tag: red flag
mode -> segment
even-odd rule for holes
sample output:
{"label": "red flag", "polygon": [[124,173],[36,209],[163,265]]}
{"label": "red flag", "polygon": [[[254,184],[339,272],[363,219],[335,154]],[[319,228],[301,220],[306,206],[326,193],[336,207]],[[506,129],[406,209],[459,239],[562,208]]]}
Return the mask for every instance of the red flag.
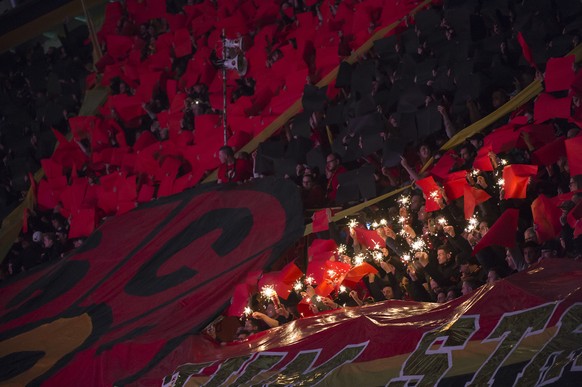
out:
{"label": "red flag", "polygon": [[145,184],[140,188],[139,194],[137,200],[138,203],[145,203],[150,201],[154,198],[153,197],[155,191],[155,187]]}
{"label": "red flag", "polygon": [[534,104],[534,118],[536,123],[541,123],[553,118],[569,118],[571,114],[570,110],[572,101],[572,97],[556,98],[551,95],[546,93],[542,93],[537,98]]}
{"label": "red flag", "polygon": [[472,218],[476,205],[480,204],[486,201],[492,197],[485,191],[468,185],[464,188],[464,211],[465,219]]}
{"label": "red flag", "polygon": [[522,199],[526,198],[527,186],[531,177],[537,175],[537,165],[514,164],[505,166],[503,170],[504,190],[504,199]]}
{"label": "red flag", "polygon": [[467,172],[464,170],[455,172],[449,174],[443,184],[446,195],[449,200],[454,200],[459,198],[463,196],[465,192],[465,187],[469,187],[466,177]]}
{"label": "red flag", "polygon": [[446,179],[449,172],[456,162],[456,158],[453,157],[454,151],[449,151],[444,154],[432,168],[430,171],[430,173],[440,179]]}
{"label": "red flag", "polygon": [[562,229],[562,226],[560,222],[562,211],[543,194],[537,197],[532,203],[531,207],[535,229],[539,242],[541,243],[554,238],[559,235]]}
{"label": "red flag", "polygon": [[315,293],[320,296],[325,297],[327,297],[334,291],[335,287],[332,281],[330,280],[324,280],[322,283],[318,284],[318,285],[315,289]]}
{"label": "red flag", "polygon": [[426,212],[430,212],[440,210],[439,199],[441,199],[442,195],[439,187],[432,176],[430,176],[417,181],[416,180],[416,185],[421,188],[425,197],[425,208]]}
{"label": "red flag", "polygon": [[299,279],[303,276],[303,272],[299,268],[294,262],[291,262],[285,266],[280,272],[281,280],[285,283],[289,284],[293,284]]}
{"label": "red flag", "polygon": [[521,46],[524,57],[531,67],[537,69],[537,66],[533,59],[533,56],[531,50],[520,30],[517,35],[517,38],[520,45]]}
{"label": "red flag", "polygon": [[567,155],[569,169],[570,171],[570,176],[574,176],[582,174],[582,136],[578,136],[565,140],[566,155]]}
{"label": "red flag", "polygon": [[368,230],[364,228],[360,227],[355,227],[354,230],[357,239],[358,239],[359,243],[365,246],[369,249],[373,249],[377,248],[377,246],[381,247],[385,247],[385,240],[374,230]]}
{"label": "red flag", "polygon": [[344,285],[350,288],[354,288],[361,279],[365,276],[369,274],[377,274],[378,270],[368,263],[365,262],[361,264],[353,267],[346,275],[343,282]]}
{"label": "red flag", "polygon": [[251,291],[250,286],[246,283],[241,283],[234,288],[234,292],[231,301],[230,305],[226,312],[226,316],[241,316],[244,314],[245,308],[249,306],[249,302],[251,295]]}
{"label": "red flag", "polygon": [[515,246],[516,242],[516,237],[515,233],[517,230],[518,225],[519,211],[518,209],[510,208],[505,211],[497,220],[477,245],[473,248],[473,256],[486,247],[493,245],[508,247],[510,248]]}
{"label": "red flag", "polygon": [[329,229],[329,224],[331,217],[331,211],[329,208],[314,212],[312,217],[313,223],[313,233],[318,232],[325,231]]}
{"label": "red flag", "polygon": [[551,58],[547,60],[545,75],[544,79],[546,92],[552,92],[565,90],[569,89],[575,78],[574,66],[575,60],[575,55],[570,55],[560,58]]}
{"label": "red flag", "polygon": [[565,143],[565,138],[566,137],[562,136],[550,142],[536,150],[532,154],[532,160],[536,165],[546,166],[557,162],[560,158],[566,154]]}
{"label": "red flag", "polygon": [[174,36],[173,42],[174,46],[174,51],[176,58],[180,58],[192,54],[192,46],[190,33],[188,29],[183,28],[175,31]]}
{"label": "red flag", "polygon": [[327,240],[323,239],[314,239],[308,249],[308,260],[314,260],[327,259],[334,255],[338,247],[335,241],[331,239]]}
{"label": "red flag", "polygon": [[73,238],[86,237],[90,235],[93,231],[95,227],[95,209],[78,209],[71,213],[70,228],[68,237],[72,239]]}
{"label": "red flag", "polygon": [[267,273],[263,273],[262,277],[259,280],[258,284],[259,292],[262,287],[267,285],[272,286],[279,297],[283,299],[287,299],[289,295],[293,290],[293,285],[283,282],[281,277],[280,272],[271,272]]}
{"label": "red flag", "polygon": [[[492,151],[497,154],[509,151],[513,148],[515,148],[518,141],[520,137],[520,132],[515,130],[514,125],[506,125],[497,129],[488,135],[484,139],[484,147],[480,149],[482,149],[486,147]],[[477,153],[482,159],[483,153]],[[488,169],[486,165],[484,170]],[[484,150],[481,152],[485,152]]]}

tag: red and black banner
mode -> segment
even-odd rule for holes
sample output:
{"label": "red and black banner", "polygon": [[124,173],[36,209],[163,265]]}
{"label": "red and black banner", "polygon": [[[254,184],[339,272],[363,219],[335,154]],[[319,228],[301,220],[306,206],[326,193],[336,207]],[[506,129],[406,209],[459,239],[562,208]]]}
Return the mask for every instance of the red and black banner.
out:
{"label": "red and black banner", "polygon": [[361,307],[345,308],[302,319],[250,336],[248,340],[224,347],[200,339],[198,354],[189,363],[178,367],[164,379],[164,387],[214,385],[372,386],[524,386],[545,385],[578,386],[582,377],[582,289],[582,262],[564,259],[550,259],[492,285],[486,285],[471,294],[443,304],[393,300]]}
{"label": "red and black banner", "polygon": [[164,375],[170,373],[175,366],[196,357],[195,335],[225,309],[236,285],[244,281],[248,272],[264,269],[303,234],[303,213],[298,188],[291,182],[273,179],[262,179],[250,184],[235,186],[205,186],[146,204],[124,215],[110,219],[90,236],[83,246],[71,255],[54,265],[41,267],[2,285],[0,321],[0,383],[15,385],[92,386],[118,386],[136,383],[140,385],[159,385]]}

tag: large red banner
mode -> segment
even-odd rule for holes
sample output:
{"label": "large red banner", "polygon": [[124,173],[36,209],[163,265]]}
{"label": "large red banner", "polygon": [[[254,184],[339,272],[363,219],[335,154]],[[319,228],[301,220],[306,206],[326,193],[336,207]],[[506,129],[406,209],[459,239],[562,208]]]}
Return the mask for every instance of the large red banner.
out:
{"label": "large red banner", "polygon": [[0,289],[0,381],[13,385],[86,386],[159,385],[162,379],[174,366],[192,358],[196,335],[226,308],[236,285],[245,281],[249,273],[262,271],[303,234],[303,214],[298,188],[292,182],[274,179],[263,179],[239,186],[205,186],[146,204],[135,210],[107,221],[72,255],[51,266],[39,267],[25,275],[4,283]]}
{"label": "large red banner", "polygon": [[191,363],[180,366],[164,379],[164,386],[231,385],[364,386],[504,385],[527,386],[558,383],[562,385],[579,385],[582,369],[579,356],[582,350],[582,294],[580,287],[582,276],[582,263],[563,259],[545,260],[524,272],[481,288],[471,294],[444,304],[410,302],[394,300],[362,307],[346,308],[293,322],[252,336],[247,341],[223,347],[201,339],[196,345],[196,354]]}

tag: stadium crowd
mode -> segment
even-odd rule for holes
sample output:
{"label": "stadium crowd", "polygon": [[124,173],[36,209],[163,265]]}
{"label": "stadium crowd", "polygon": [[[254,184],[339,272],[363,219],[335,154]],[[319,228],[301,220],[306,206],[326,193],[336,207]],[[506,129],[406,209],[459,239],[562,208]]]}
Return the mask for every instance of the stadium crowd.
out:
{"label": "stadium crowd", "polygon": [[[38,208],[26,214],[26,227],[3,263],[3,275],[14,276],[41,263],[54,262],[79,245],[103,219],[129,211],[139,203],[180,192],[193,186],[217,166],[219,183],[237,183],[272,175],[293,179],[301,192],[307,220],[313,220],[315,233],[300,243],[310,247],[281,259],[279,271],[266,272],[249,301],[232,305],[227,314],[243,318],[236,339],[306,316],[348,306],[397,299],[443,303],[526,268],[546,257],[580,258],[582,167],[578,159],[582,145],[581,75],[570,52],[579,44],[581,7],[570,2],[437,2],[412,18],[404,18],[394,34],[379,40],[355,64],[341,63],[336,80],[326,88],[316,88],[317,81],[388,20],[380,1],[288,1],[256,11],[252,29],[234,13],[209,2],[169,2],[165,19],[131,1],[108,4],[106,22],[99,34],[105,54],[96,65],[98,73],[87,76],[87,89],[97,83],[111,88],[111,95],[96,117],[70,117],[71,112],[78,111],[86,56],[72,58],[67,49],[45,52],[37,48],[15,58],[13,69],[45,63],[65,63],[66,80],[55,68],[57,89],[35,88],[24,72],[3,68],[3,94],[20,98],[41,133],[51,133],[60,141],[55,153],[37,153],[36,131],[18,121],[9,125],[25,128],[19,139],[35,164],[19,173],[23,178],[42,164],[47,176],[37,187]],[[232,128],[228,145],[220,147],[222,136],[218,129],[222,95],[216,72],[220,69],[218,28],[203,26],[205,13],[222,14],[240,31],[250,66],[246,75],[229,77],[229,121]],[[256,115],[267,125],[290,99],[302,97],[303,109],[252,154],[236,153],[255,134]],[[546,91],[537,98],[498,118],[486,130],[447,146],[465,128],[494,112],[534,82],[543,82]],[[407,189],[342,221],[329,223],[330,212],[403,188]],[[45,115],[35,113],[34,104],[73,95],[71,105],[47,125]],[[21,150],[5,136],[1,137],[4,165],[20,165]],[[4,174],[5,203],[13,203],[27,185],[15,190],[12,175]],[[308,37],[314,29],[335,42],[329,46]],[[301,65],[296,73],[281,75],[296,59]],[[364,17],[345,16],[355,9],[366,10]],[[71,130],[73,142],[61,136]]]}

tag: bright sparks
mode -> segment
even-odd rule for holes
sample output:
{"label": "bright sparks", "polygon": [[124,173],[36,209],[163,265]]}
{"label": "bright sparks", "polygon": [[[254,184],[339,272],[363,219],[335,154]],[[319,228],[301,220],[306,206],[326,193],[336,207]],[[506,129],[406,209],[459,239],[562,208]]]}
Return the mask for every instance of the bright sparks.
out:
{"label": "bright sparks", "polygon": [[356,227],[358,223],[355,219],[351,219],[349,223],[348,224],[349,228],[352,229]]}
{"label": "bright sparks", "polygon": [[274,285],[266,285],[262,287],[261,291],[261,295],[266,298],[271,298],[275,296],[276,296],[276,292],[273,286]]}
{"label": "bright sparks", "polygon": [[447,220],[443,217],[439,217],[437,221],[441,226],[445,226],[447,224]]}
{"label": "bright sparks", "polygon": [[378,251],[376,251],[375,253],[374,251],[373,257],[376,262],[382,262],[383,260],[383,256],[382,252]]}
{"label": "bright sparks", "polygon": [[364,255],[360,253],[353,258],[353,262],[355,266],[360,265],[363,263],[365,259]]}
{"label": "bright sparks", "polygon": [[294,283],[293,287],[296,292],[300,292],[303,288],[303,283],[299,280],[298,280]]}
{"label": "bright sparks", "polygon": [[422,251],[425,249],[426,245],[424,241],[420,238],[419,238],[412,242],[411,246],[412,250],[417,251]]}

